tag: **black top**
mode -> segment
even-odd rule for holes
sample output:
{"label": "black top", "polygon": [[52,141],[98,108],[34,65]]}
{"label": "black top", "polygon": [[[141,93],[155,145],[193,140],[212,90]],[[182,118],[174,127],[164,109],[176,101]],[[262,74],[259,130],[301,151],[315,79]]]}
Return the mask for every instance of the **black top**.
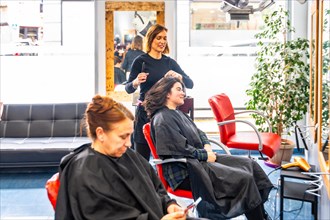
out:
{"label": "black top", "polygon": [[138,57],[134,60],[132,67],[129,77],[128,82],[125,87],[128,94],[135,92],[132,81],[138,76],[138,74],[142,72],[142,63],[145,62],[145,68],[144,72],[149,73],[147,80],[145,83],[140,84],[140,95],[139,100],[144,101],[145,93],[159,80],[170,70],[172,70],[182,75],[184,84],[188,88],[193,88],[193,82],[185,72],[181,68],[176,61],[166,55],[162,55],[161,59],[156,59],[152,58],[149,54],[143,54]]}
{"label": "black top", "polygon": [[90,144],[86,144],[80,148],[78,153],[71,154],[63,158],[61,162],[60,183],[55,215],[55,220],[94,219],[92,220],[105,219],[124,219],[159,220],[167,213],[167,206],[175,202],[167,194],[163,186],[153,168],[142,156],[130,149],[120,158],[109,157],[91,149]]}
{"label": "black top", "polygon": [[121,84],[126,81],[126,76],[123,70],[118,67],[115,67],[114,70],[114,75],[115,73],[114,79],[115,77],[114,84],[119,85],[117,84]]}
{"label": "black top", "polygon": [[135,58],[142,54],[143,54],[145,53],[141,50],[137,50],[131,49],[132,50],[128,50],[125,56],[124,60],[122,64],[122,69],[126,70],[125,71],[125,72],[129,72],[131,71],[131,67]]}
{"label": "black top", "polygon": [[[149,74],[145,83],[140,84],[140,93],[139,100],[143,101],[145,97],[145,93],[159,80],[170,70],[172,70],[182,75],[183,81],[187,88],[193,88],[193,81],[184,72],[177,63],[176,61],[169,57],[162,55],[161,59],[156,59],[152,58],[149,54],[142,54],[134,60],[127,84],[125,85],[125,89],[129,94],[135,92],[136,89],[133,86],[133,81],[142,71],[142,65],[144,62],[144,72],[149,73]],[[150,122],[143,107],[141,105],[136,108],[136,112],[134,132],[134,142],[142,144],[147,145],[142,129],[145,123]]]}

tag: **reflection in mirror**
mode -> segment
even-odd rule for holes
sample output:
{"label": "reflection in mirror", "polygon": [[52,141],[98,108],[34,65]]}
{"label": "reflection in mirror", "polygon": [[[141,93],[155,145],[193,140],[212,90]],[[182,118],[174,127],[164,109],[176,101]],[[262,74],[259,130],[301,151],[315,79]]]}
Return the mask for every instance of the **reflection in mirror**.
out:
{"label": "reflection in mirror", "polygon": [[[311,90],[310,97],[311,97],[310,104],[310,111],[311,117],[313,120],[314,122],[315,116],[315,111],[314,113],[315,103],[315,76],[315,59],[316,61],[315,55],[316,57],[315,50],[315,38],[314,34],[312,38],[310,48],[311,46],[311,61],[312,59],[311,68],[311,87],[310,92]],[[313,27],[313,32],[314,33],[315,33],[315,28],[316,24],[314,20]]]}
{"label": "reflection in mirror", "polygon": [[[329,114],[330,84],[330,33],[329,29],[330,15],[330,5],[328,1],[323,1],[323,28],[322,51],[322,114],[322,133],[321,137],[322,141],[322,145],[321,152],[327,152],[329,149],[329,128],[330,122],[329,118]],[[324,154],[326,161],[328,158],[328,154],[326,153]]]}
{"label": "reflection in mirror", "polygon": [[[317,65],[317,46],[316,48],[317,42],[317,36],[318,38],[317,31],[317,7],[315,3],[315,7],[313,9],[311,17],[311,34],[310,53],[310,57],[311,55],[310,62],[310,92],[309,109],[309,113],[311,121],[312,126],[315,126],[317,123],[317,110],[316,112],[317,106]],[[314,142],[316,142],[316,133],[313,132]]]}
{"label": "reflection in mirror", "polygon": [[128,76],[130,67],[126,66],[132,64],[131,60],[135,60],[131,57],[134,53],[137,57],[141,53],[135,53],[130,52],[129,62],[126,60],[125,62],[125,56],[129,50],[136,50],[132,46],[132,42],[135,36],[139,35],[143,38],[147,32],[150,26],[156,23],[156,16],[157,16],[155,11],[115,11],[114,16],[114,55],[120,59],[120,64],[115,64],[115,76],[114,78],[116,87],[115,90],[121,90],[116,84],[116,80],[120,77],[116,75],[123,74],[126,82]]}
{"label": "reflection in mirror", "polygon": [[[320,54],[319,71],[320,75],[319,79],[320,86],[319,90],[320,90],[319,99],[321,106],[318,113],[319,115],[320,128],[318,132],[318,140],[319,158],[320,171],[328,173],[330,172],[329,155],[330,157],[329,146],[329,101],[330,71],[329,67],[330,59],[329,51],[330,47],[329,25],[330,17],[330,1],[320,1],[320,20],[321,34],[319,46],[320,48]],[[330,198],[330,175],[324,175],[323,177],[326,189],[328,194],[328,198]]]}
{"label": "reflection in mirror", "polygon": [[114,32],[115,38],[119,38],[120,39],[120,43],[130,43],[133,37],[137,34],[144,36],[147,30],[151,25],[156,23],[156,12],[154,11],[115,11],[114,16]]}

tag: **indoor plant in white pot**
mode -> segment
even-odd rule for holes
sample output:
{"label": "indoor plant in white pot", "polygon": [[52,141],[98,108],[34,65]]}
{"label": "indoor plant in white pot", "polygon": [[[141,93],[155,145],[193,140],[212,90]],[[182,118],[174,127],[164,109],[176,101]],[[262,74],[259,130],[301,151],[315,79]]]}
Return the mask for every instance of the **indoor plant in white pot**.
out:
{"label": "indoor plant in white pot", "polygon": [[[263,30],[254,36],[261,41],[258,43],[259,47],[256,58],[256,71],[252,77],[249,88],[246,92],[249,98],[246,104],[248,109],[258,110],[264,113],[272,124],[273,132],[281,136],[284,141],[283,134],[290,134],[291,130],[296,122],[302,119],[306,115],[309,98],[309,73],[308,56],[309,44],[307,40],[299,38],[292,40],[287,40],[287,34],[294,31],[288,18],[288,12],[281,8],[264,17],[264,21],[265,25]],[[286,161],[291,158],[293,150],[291,147],[288,155],[283,158],[283,151],[281,150],[270,160],[278,165],[282,161],[277,161],[278,156]],[[261,131],[266,131],[267,125],[263,118],[254,115],[256,123]],[[264,44],[264,39],[268,39],[270,43]],[[286,144],[282,149],[288,148]]]}

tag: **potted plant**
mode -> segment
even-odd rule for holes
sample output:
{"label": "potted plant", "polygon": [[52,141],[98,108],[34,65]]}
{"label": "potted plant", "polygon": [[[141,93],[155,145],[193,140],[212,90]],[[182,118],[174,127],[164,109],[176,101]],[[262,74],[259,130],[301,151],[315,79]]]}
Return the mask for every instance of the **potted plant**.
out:
{"label": "potted plant", "polygon": [[[306,115],[309,98],[309,70],[308,59],[309,43],[307,39],[298,38],[293,40],[287,40],[287,33],[295,31],[287,17],[290,14],[281,7],[279,9],[264,17],[264,21],[265,25],[263,30],[254,36],[259,40],[259,49],[256,56],[256,71],[252,77],[249,89],[245,92],[249,98],[246,104],[248,109],[258,110],[264,113],[269,120],[272,126],[272,132],[276,133],[282,137],[286,134],[290,135],[295,123],[300,120]],[[277,164],[281,163],[274,158],[278,158],[289,161],[292,155],[293,147],[289,148],[288,156],[283,157],[283,153],[280,149],[279,155],[274,156],[271,161]],[[257,115],[253,115],[260,130],[265,132],[268,127],[264,119]],[[284,145],[281,149],[286,149],[288,145]],[[266,38],[269,43],[263,43]]]}

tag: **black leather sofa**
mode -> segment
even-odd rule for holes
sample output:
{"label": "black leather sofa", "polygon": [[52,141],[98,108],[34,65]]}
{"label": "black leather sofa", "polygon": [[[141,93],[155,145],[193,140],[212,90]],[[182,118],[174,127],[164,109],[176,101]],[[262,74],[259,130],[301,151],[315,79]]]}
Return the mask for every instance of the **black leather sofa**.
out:
{"label": "black leather sofa", "polygon": [[67,103],[45,104],[4,104],[3,112],[0,123],[0,168],[28,168],[57,167],[62,157],[75,148],[90,141],[86,135],[86,131],[81,128],[81,122],[87,103]]}

